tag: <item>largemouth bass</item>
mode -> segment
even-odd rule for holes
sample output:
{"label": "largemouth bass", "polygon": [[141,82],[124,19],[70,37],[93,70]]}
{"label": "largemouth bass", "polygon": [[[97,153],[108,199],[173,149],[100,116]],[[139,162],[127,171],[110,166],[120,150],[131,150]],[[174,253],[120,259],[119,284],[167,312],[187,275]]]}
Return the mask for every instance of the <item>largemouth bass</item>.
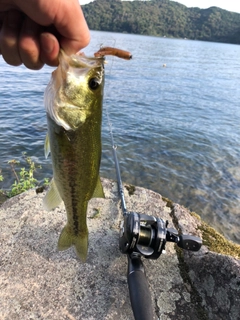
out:
{"label": "largemouth bass", "polygon": [[104,67],[103,69],[104,58],[89,58],[79,55],[74,55],[68,56],[61,50],[58,68],[53,72],[52,77],[45,91],[45,106],[47,115],[48,133],[45,143],[45,156],[51,151],[52,164],[53,168],[53,179],[50,185],[50,188],[44,199],[44,206],[48,211],[59,205],[62,199],[65,205],[67,216],[67,223],[60,235],[58,242],[58,250],[64,250],[74,245],[78,256],[83,261],[87,259],[88,243],[87,212],[88,201],[94,197],[104,197],[104,195],[99,176],[99,171],[101,156],[101,130],[102,108],[104,81]]}

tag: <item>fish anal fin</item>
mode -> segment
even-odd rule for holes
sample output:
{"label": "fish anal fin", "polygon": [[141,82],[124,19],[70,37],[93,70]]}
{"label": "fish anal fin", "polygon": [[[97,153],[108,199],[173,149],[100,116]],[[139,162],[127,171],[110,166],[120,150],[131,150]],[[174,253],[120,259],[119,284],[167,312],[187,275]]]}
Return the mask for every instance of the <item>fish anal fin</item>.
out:
{"label": "fish anal fin", "polygon": [[102,185],[100,178],[100,176],[98,176],[98,178],[96,186],[94,192],[92,196],[92,198],[105,198],[105,197]]}
{"label": "fish anal fin", "polygon": [[52,180],[50,183],[50,187],[45,196],[43,200],[43,205],[45,210],[49,211],[55,208],[61,204],[62,200],[62,199],[59,193],[56,185],[54,179],[52,179]]}

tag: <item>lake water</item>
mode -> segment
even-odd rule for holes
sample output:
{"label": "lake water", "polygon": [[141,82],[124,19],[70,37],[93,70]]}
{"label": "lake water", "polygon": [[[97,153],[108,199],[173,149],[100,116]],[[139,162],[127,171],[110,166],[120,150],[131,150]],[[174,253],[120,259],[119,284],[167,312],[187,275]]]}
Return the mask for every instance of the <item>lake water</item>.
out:
{"label": "lake water", "polygon": [[[240,86],[240,46],[225,44],[99,32],[92,32],[92,42],[85,52],[91,54],[99,49],[100,44],[114,46],[131,51],[134,58],[130,61],[107,58],[103,124],[103,149],[101,171],[102,176],[115,179],[115,171],[106,113],[108,107],[112,124],[115,142],[118,146],[118,154],[123,181],[154,190],[196,212],[209,223],[228,238],[240,244]],[[5,179],[0,188],[9,188],[14,179],[7,161],[13,159],[22,160],[22,152],[26,152],[38,164],[43,168],[36,173],[39,180],[51,176],[51,161],[44,159],[43,146],[47,128],[43,100],[43,93],[53,69],[46,67],[39,71],[31,71],[23,67],[12,67],[5,64],[1,58],[0,66],[0,168]]]}

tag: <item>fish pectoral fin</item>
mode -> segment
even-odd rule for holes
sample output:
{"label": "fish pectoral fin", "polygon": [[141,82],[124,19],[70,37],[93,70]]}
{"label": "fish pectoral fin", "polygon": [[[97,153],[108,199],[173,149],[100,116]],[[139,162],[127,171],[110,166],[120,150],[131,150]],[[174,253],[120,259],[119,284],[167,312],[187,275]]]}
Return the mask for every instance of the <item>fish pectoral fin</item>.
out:
{"label": "fish pectoral fin", "polygon": [[100,176],[98,176],[98,178],[96,186],[94,192],[92,196],[92,198],[105,198],[105,197],[102,185],[100,178]]}
{"label": "fish pectoral fin", "polygon": [[50,183],[50,187],[48,191],[43,200],[43,205],[45,210],[49,211],[55,208],[61,204],[62,200],[62,199],[59,193],[56,185],[54,179],[52,179],[52,180]]}
{"label": "fish pectoral fin", "polygon": [[76,235],[73,234],[75,233],[72,233],[70,228],[66,225],[63,229],[60,235],[58,242],[58,250],[61,251],[65,250],[69,248],[73,245],[74,245],[77,255],[83,263],[84,262],[85,262],[87,258],[88,246],[88,232],[80,232]]}
{"label": "fish pectoral fin", "polygon": [[44,150],[45,158],[47,159],[48,156],[50,152],[50,145],[48,133],[47,134],[45,140],[44,146]]}

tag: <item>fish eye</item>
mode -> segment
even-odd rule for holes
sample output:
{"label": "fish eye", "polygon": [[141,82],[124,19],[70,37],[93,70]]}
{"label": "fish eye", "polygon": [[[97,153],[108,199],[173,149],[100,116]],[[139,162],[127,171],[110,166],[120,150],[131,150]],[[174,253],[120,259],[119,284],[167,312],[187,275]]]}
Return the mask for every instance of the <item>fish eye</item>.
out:
{"label": "fish eye", "polygon": [[89,83],[89,88],[93,90],[95,90],[99,87],[99,83],[97,78],[92,78],[90,79],[88,85]]}

